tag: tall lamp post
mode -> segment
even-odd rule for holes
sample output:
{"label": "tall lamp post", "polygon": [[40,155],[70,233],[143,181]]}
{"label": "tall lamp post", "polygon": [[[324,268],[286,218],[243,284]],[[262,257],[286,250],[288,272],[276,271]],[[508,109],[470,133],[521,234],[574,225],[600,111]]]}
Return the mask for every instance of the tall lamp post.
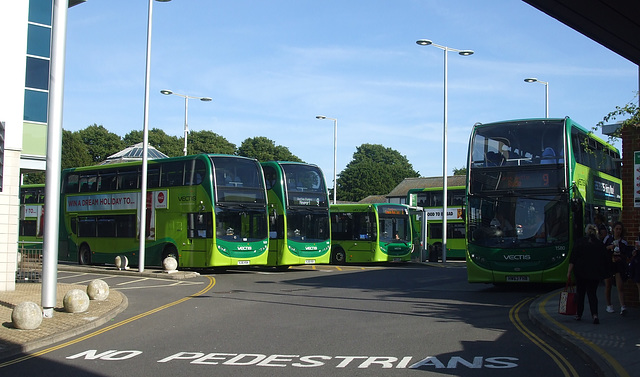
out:
{"label": "tall lamp post", "polygon": [[538,79],[536,78],[527,78],[523,80],[528,83],[532,83],[537,82],[545,85],[545,118],[548,118],[549,116],[548,94],[548,89],[549,83]]}
{"label": "tall lamp post", "polygon": [[321,115],[315,117],[320,120],[328,119],[334,121],[334,151],[333,164],[334,162],[333,171],[333,204],[336,204],[337,182],[336,178],[337,176],[336,170],[337,170],[337,118],[331,118]]}
{"label": "tall lamp post", "polygon": [[[148,19],[147,32],[146,55],[145,83],[144,106],[143,135],[143,159],[141,175],[140,222],[139,253],[139,272],[143,272],[144,268],[146,233],[147,185],[148,143],[148,124],[149,102],[151,51],[152,18],[153,0],[149,0],[148,7]],[[167,2],[172,0],[154,0],[160,2]]]}
{"label": "tall lamp post", "polygon": [[185,98],[185,105],[184,128],[184,156],[188,155],[187,154],[187,138],[189,130],[188,127],[188,99],[198,99],[205,102],[209,102],[212,101],[212,98],[206,97],[202,97],[192,96],[176,93],[170,90],[164,89],[159,92],[165,95],[174,95]]}
{"label": "tall lamp post", "polygon": [[475,52],[471,50],[461,50],[435,44],[430,40],[426,39],[421,39],[416,41],[417,45],[426,46],[432,45],[443,50],[444,52],[444,107],[443,130],[443,201],[442,224],[442,261],[446,263],[447,241],[447,177],[447,131],[448,109],[448,51],[458,52],[459,55],[464,56],[470,56]]}

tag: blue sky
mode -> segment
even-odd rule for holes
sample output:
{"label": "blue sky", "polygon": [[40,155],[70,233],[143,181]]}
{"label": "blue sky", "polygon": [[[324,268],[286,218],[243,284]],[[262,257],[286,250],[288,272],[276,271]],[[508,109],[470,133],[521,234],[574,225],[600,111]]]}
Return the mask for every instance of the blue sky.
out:
{"label": "blue sky", "polygon": [[[284,0],[174,0],[167,3],[154,2],[151,64],[149,128],[161,128],[169,135],[182,136],[184,125],[184,99],[160,94],[162,88],[183,94],[212,97],[212,102],[189,101],[188,117],[190,130],[211,130],[238,146],[248,137],[266,136],[305,161],[321,166],[330,188],[333,174],[333,121],[316,119],[317,114],[338,119],[338,174],[350,162],[357,147],[364,143],[379,144],[400,151],[422,176],[442,176],[443,80],[443,51],[433,46],[418,46],[415,41],[423,38],[451,48],[475,50],[475,54],[465,58],[451,51],[448,56],[448,173],[464,166],[470,130],[474,123],[545,116],[545,85],[523,81],[530,76],[549,82],[549,117],[569,116],[589,129],[612,110],[633,100],[638,87],[638,66],[525,3],[512,0],[367,0],[336,1]],[[68,12],[63,129],[75,131],[96,123],[121,136],[143,128],[145,60],[148,0],[89,0]]]}

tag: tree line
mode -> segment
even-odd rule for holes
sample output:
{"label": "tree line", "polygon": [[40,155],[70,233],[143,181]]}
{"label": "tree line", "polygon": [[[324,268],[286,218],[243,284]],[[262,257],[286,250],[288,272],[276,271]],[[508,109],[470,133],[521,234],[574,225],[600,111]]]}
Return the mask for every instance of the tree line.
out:
{"label": "tree line", "polygon": [[[356,150],[351,161],[342,172],[337,175],[337,199],[343,201],[358,201],[370,195],[386,195],[405,178],[420,177],[406,158],[394,149],[375,144],[361,144]],[[74,131],[63,130],[61,165],[63,169],[99,164],[115,153],[143,141],[143,131],[139,130],[132,131],[121,137],[101,125],[93,124],[82,130]],[[289,147],[278,145],[266,137],[262,136],[247,138],[238,146],[230,142],[226,138],[211,131],[190,131],[187,141],[187,154],[213,153],[235,155],[254,158],[260,161],[284,161],[305,162],[290,152]],[[148,133],[149,144],[170,157],[183,156],[184,138],[168,135],[161,129],[153,128]],[[44,172],[33,172],[24,175],[24,183],[44,183]],[[329,186],[332,179],[326,176]]]}

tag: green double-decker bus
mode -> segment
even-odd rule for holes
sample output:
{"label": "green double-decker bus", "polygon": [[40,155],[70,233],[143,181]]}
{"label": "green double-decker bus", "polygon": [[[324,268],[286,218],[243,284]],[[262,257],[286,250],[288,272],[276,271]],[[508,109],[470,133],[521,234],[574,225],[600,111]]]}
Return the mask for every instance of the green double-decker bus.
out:
{"label": "green double-decker bus", "polygon": [[44,210],[45,188],[44,184],[26,184],[21,186],[20,191],[20,207],[19,230],[19,240],[21,247],[32,247],[36,246],[40,248],[43,241],[44,223]]}
{"label": "green double-decker bus", "polygon": [[[418,207],[422,209],[420,218],[414,214],[412,220],[415,244],[416,239],[424,239],[420,233],[424,227],[422,223],[426,215],[426,234],[427,250],[431,259],[442,256],[443,218],[443,188],[441,176],[427,179],[430,184],[433,180],[434,185],[429,187],[410,189],[407,194],[407,204],[412,207]],[[462,175],[448,176],[447,187],[447,243],[446,258],[461,259],[466,259],[466,229],[463,215],[466,190],[466,176]]]}
{"label": "green double-decker bus", "polygon": [[593,222],[597,213],[617,221],[622,207],[619,151],[568,118],[561,119],[539,119],[517,120],[475,125],[471,134],[468,158],[468,175],[466,217],[467,227],[467,268],[469,281],[494,283],[513,282],[538,282],[561,283],[566,281],[570,253],[575,240],[583,236],[585,224]]}
{"label": "green double-decker bus", "polygon": [[[266,192],[261,168],[257,160],[237,156],[201,154],[148,161],[146,224],[145,266],[161,266],[164,259],[169,256],[176,258],[179,267],[201,268],[257,265],[266,265],[268,255],[268,222]],[[137,265],[139,258],[141,161],[63,170],[62,189],[59,259],[83,264],[100,263],[113,263],[116,256],[126,256],[131,265]]]}
{"label": "green double-decker bus", "polygon": [[330,253],[330,245],[329,198],[322,171],[318,166],[304,163],[292,162],[269,161],[261,163],[266,183],[270,226],[268,265],[283,268],[294,265],[329,263]]}
{"label": "green double-decker bus", "polygon": [[411,222],[408,206],[401,204],[378,203],[374,204],[335,204],[330,206],[331,224],[331,264],[380,262],[396,262],[409,261],[413,250]]}

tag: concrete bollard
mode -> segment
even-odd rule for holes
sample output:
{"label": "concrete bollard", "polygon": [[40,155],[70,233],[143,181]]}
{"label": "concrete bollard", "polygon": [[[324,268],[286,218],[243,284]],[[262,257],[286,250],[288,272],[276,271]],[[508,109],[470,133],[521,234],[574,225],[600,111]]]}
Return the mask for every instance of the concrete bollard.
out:
{"label": "concrete bollard", "polygon": [[25,330],[30,330],[37,329],[42,322],[43,318],[42,310],[37,303],[25,301],[18,304],[13,309],[11,317],[14,328]]}
{"label": "concrete bollard", "polygon": [[104,281],[100,279],[95,279],[91,281],[87,287],[87,294],[90,300],[102,301],[108,298],[109,294],[109,288],[108,284]]}
{"label": "concrete bollard", "polygon": [[63,299],[63,303],[65,311],[71,313],[79,313],[84,312],[88,309],[90,300],[86,292],[82,290],[78,289],[72,289],[66,293]]}
{"label": "concrete bollard", "polygon": [[177,271],[177,261],[175,258],[171,257],[166,257],[163,261],[163,266],[164,272],[169,273],[173,273]]}
{"label": "concrete bollard", "polygon": [[124,255],[122,256],[119,255],[115,257],[115,264],[117,269],[120,270],[127,270],[129,269],[128,264],[128,258]]}

